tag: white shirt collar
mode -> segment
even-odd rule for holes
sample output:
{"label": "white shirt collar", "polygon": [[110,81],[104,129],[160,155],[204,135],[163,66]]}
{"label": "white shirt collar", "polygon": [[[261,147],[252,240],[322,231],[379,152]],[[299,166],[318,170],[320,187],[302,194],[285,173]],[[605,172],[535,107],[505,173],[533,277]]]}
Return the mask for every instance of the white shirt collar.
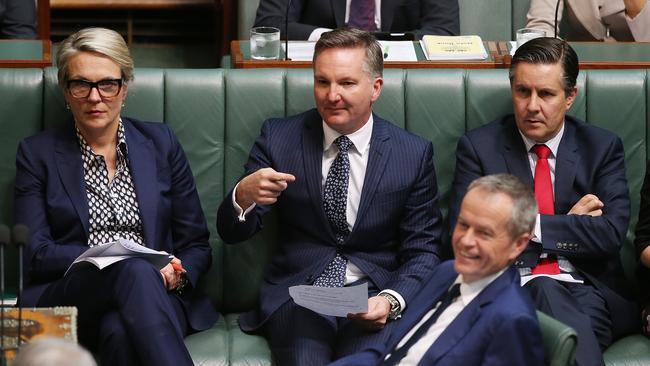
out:
{"label": "white shirt collar", "polygon": [[544,144],[550,149],[552,153],[552,157],[557,157],[557,154],[564,130],[564,120],[562,126],[559,132],[554,137],[547,141],[542,143],[533,140],[528,138],[519,130],[518,131],[524,142],[527,152],[529,152],[534,145],[539,144]]}
{"label": "white shirt collar", "polygon": [[[366,151],[368,151],[368,147],[372,134],[374,121],[372,112],[367,122],[358,130],[350,134],[346,135],[352,142],[354,145],[354,149],[359,155],[363,156]],[[326,151],[330,149],[334,140],[340,136],[341,134],[322,121],[324,135],[323,142],[323,150]]]}
{"label": "white shirt collar", "polygon": [[460,296],[464,305],[468,304],[477,296],[492,282],[503,273],[505,272],[508,267],[507,267],[498,272],[478,280],[474,281],[470,283],[465,283],[462,279],[462,275],[458,275],[454,283],[460,283]]}

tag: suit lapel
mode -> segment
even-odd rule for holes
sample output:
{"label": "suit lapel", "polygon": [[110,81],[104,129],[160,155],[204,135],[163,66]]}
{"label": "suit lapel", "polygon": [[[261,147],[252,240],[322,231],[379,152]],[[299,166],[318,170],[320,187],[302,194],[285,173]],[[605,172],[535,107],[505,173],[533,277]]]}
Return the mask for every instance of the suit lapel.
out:
{"label": "suit lapel", "polygon": [[319,114],[315,110],[307,115],[303,130],[302,143],[304,166],[309,195],[312,199],[314,210],[322,222],[325,229],[332,240],[335,240],[335,236],[324,213],[322,198],[322,170],[323,148],[323,139],[322,120]]}
{"label": "suit lapel", "polygon": [[564,133],[560,142],[556,159],[554,192],[555,202],[555,208],[556,212],[566,212],[571,206],[571,202],[561,200],[569,200],[573,195],[573,184],[576,173],[576,168],[580,160],[580,157],[577,152],[578,148],[575,138],[575,126],[569,120],[568,116],[564,125]]}
{"label": "suit lapel", "polygon": [[374,122],[369,151],[368,161],[357,216],[356,222],[350,237],[352,237],[363,220],[376,192],[385,169],[391,149],[390,142],[390,137],[387,130],[387,126],[388,122],[373,114]]}
{"label": "suit lapel", "polygon": [[158,245],[155,234],[157,231],[157,212],[159,195],[159,191],[154,187],[158,184],[156,157],[152,141],[148,139],[139,132],[128,119],[123,118],[123,122],[128,150],[128,159],[131,174],[135,188],[140,214],[143,224],[143,232],[146,245],[151,248],[157,249]]}
{"label": "suit lapel", "polygon": [[70,198],[80,220],[87,238],[89,231],[89,218],[87,197],[85,189],[83,162],[79,145],[76,138],[74,128],[62,130],[56,144],[56,159],[57,169],[65,190]]}
{"label": "suit lapel", "polygon": [[505,120],[503,128],[504,128],[504,133],[502,134],[505,138],[503,146],[503,154],[507,170],[511,174],[517,176],[530,186],[532,187],[534,184],[533,178],[527,152],[522,138],[517,129],[514,119],[510,118]]}
{"label": "suit lapel", "polygon": [[[333,9],[331,10],[333,11],[337,27],[342,27],[346,25],[345,23],[346,1],[347,0],[331,0]],[[318,0],[321,1],[323,0]]]}
{"label": "suit lapel", "polygon": [[503,289],[511,283],[516,280],[516,269],[510,267],[491,283],[475,298],[471,301],[440,335],[425,354],[421,362],[423,364],[435,364],[448,352],[464,338],[467,333],[471,331],[475,323],[479,318],[482,312],[482,308],[491,303],[500,293]]}

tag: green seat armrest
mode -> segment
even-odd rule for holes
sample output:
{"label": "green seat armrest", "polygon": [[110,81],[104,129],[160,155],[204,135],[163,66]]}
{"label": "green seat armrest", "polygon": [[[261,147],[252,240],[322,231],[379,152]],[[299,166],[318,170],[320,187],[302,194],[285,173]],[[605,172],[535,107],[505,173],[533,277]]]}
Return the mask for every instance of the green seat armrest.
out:
{"label": "green seat armrest", "polygon": [[572,328],[549,316],[537,310],[538,318],[542,335],[546,357],[549,366],[568,366],[574,364],[575,354],[577,343],[577,334]]}

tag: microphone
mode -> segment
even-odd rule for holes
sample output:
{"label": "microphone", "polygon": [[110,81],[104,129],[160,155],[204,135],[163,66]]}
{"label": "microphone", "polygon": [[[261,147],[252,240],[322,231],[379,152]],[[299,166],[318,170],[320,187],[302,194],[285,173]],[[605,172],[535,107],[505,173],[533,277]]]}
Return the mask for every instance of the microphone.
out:
{"label": "microphone", "polygon": [[557,38],[558,34],[558,17],[560,1],[562,0],[557,0],[555,11],[554,26],[554,38]]}
{"label": "microphone", "polygon": [[0,294],[0,365],[5,366],[7,361],[5,355],[4,339],[5,335],[4,320],[5,309],[4,305],[5,287],[5,277],[4,270],[5,266],[4,251],[6,246],[10,241],[10,229],[5,225],[0,223]]}
{"label": "microphone", "polygon": [[288,33],[289,13],[291,5],[291,0],[289,0],[287,5],[285,17],[285,61],[289,61],[291,60],[288,56],[288,50],[289,52],[288,45],[288,40],[289,36]]}
{"label": "microphone", "polygon": [[27,226],[22,224],[16,224],[13,228],[13,238],[16,245],[18,249],[19,263],[19,270],[18,293],[18,325],[17,346],[20,347],[21,343],[22,317],[22,306],[21,306],[23,286],[23,250],[24,246],[28,243],[29,239],[29,230]]}

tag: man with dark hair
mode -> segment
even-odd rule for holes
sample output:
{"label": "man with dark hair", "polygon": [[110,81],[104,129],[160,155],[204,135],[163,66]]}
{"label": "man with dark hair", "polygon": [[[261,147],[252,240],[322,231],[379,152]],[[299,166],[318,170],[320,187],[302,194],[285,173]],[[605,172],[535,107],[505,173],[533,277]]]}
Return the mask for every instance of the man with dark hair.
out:
{"label": "man with dark hair", "polygon": [[524,286],[530,291],[538,309],[573,327],[579,338],[576,360],[580,366],[603,365],[602,351],[616,338],[635,330],[637,321],[635,306],[628,298],[627,288],[618,253],[628,227],[630,207],[624,164],[624,152],[621,140],[612,133],[587,124],[566,114],[576,98],[577,90],[578,61],[576,53],[565,41],[553,38],[540,38],[528,42],[519,48],[512,59],[510,78],[514,115],[509,115],[467,133],[459,141],[456,154],[457,160],[450,207],[451,222],[455,222],[461,200],[470,182],[478,176],[506,172],[517,176],[534,188],[539,207],[533,238],[517,262]]}
{"label": "man with dark hair", "polygon": [[462,202],[461,209],[452,239],[455,259],[437,266],[426,286],[411,303],[411,308],[401,319],[387,342],[375,344],[356,354],[338,360],[333,366],[385,365],[470,366],[493,365],[544,365],[543,345],[535,310],[528,294],[520,287],[520,276],[512,264],[528,244],[535,222],[537,207],[532,191],[516,177],[508,174],[498,174],[479,178],[472,182]]}
{"label": "man with dark hair", "polygon": [[[371,32],[387,32],[396,33],[413,32],[419,40],[425,34],[443,35],[456,35],[460,34],[459,23],[459,11],[458,0],[339,0],[292,0],[288,15],[288,25],[289,39],[317,41],[322,33],[345,26],[361,29]],[[289,0],[261,0],[256,15],[255,26],[271,26],[280,28],[284,38],[286,17]]]}
{"label": "man with dark hair", "polygon": [[[432,143],[394,126],[372,113],[372,105],[379,97],[383,83],[382,75],[383,57],[380,46],[370,33],[354,29],[338,29],[323,35],[317,44],[313,63],[315,108],[292,117],[269,119],[263,124],[261,134],[253,146],[243,176],[218,209],[217,229],[226,243],[233,243],[248,239],[261,229],[262,216],[274,207],[278,214],[281,228],[278,249],[265,273],[258,309],[240,316],[240,327],[246,332],[260,332],[268,338],[277,365],[320,365],[387,339],[396,320],[420,290],[439,260],[438,253],[441,225]],[[368,282],[368,312],[341,318],[321,315],[296,305],[289,297],[288,287],[296,285],[338,287]]]}

